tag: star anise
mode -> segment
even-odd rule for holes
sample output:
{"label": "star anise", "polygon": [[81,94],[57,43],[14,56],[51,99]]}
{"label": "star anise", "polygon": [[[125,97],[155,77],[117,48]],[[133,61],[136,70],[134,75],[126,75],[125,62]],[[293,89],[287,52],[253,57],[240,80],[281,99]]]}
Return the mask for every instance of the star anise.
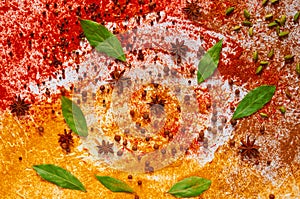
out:
{"label": "star anise", "polygon": [[194,1],[195,0],[190,1],[192,2],[186,1],[186,7],[185,7],[182,9],[185,14],[186,14],[189,19],[194,20],[198,19],[200,15],[200,11],[201,7],[198,4],[198,0]]}
{"label": "star anise", "polygon": [[182,56],[186,55],[187,50],[188,52],[188,48],[185,44],[184,46],[184,41],[183,39],[180,43],[178,39],[177,38],[175,43],[171,43],[171,53],[176,55],[176,57]]}
{"label": "star anise", "polygon": [[25,98],[23,99],[21,99],[20,95],[18,96],[16,96],[16,100],[10,105],[11,111],[11,113],[15,113],[18,117],[21,116],[25,115],[28,110],[29,110],[30,104],[28,104],[25,102]]}
{"label": "star anise", "polygon": [[241,151],[241,156],[244,157],[252,158],[253,157],[258,157],[259,153],[258,149],[260,148],[259,146],[254,144],[255,143],[255,139],[252,140],[254,141],[250,141],[250,139],[248,135],[245,142],[245,140],[241,140],[242,145],[237,148]]}
{"label": "star anise", "polygon": [[155,97],[151,97],[151,101],[152,100],[150,103],[146,103],[149,104],[151,106],[155,105],[159,105],[163,107],[165,106],[166,100],[161,99],[157,94]]}
{"label": "star anise", "polygon": [[118,81],[122,78],[122,79],[122,80],[126,80],[130,78],[123,78],[121,77],[123,76],[126,70],[125,69],[120,72],[117,70],[117,68],[115,68],[115,70],[110,73],[111,79],[109,80],[105,80],[108,82],[116,83]]}
{"label": "star anise", "polygon": [[108,155],[106,154],[111,153],[113,154],[114,152],[112,148],[114,144],[114,143],[105,142],[106,141],[102,140],[102,145],[98,145],[97,147],[98,149],[98,153],[100,154],[104,153],[102,154]]}
{"label": "star anise", "polygon": [[197,54],[197,58],[201,58],[205,53],[204,49],[200,46],[198,49]]}
{"label": "star anise", "polygon": [[68,131],[70,132],[68,133],[65,128],[64,130],[64,134],[58,134],[59,138],[58,142],[60,143],[61,148],[65,150],[68,154],[71,151],[70,148],[73,144],[74,143],[72,133],[71,135],[72,131]]}

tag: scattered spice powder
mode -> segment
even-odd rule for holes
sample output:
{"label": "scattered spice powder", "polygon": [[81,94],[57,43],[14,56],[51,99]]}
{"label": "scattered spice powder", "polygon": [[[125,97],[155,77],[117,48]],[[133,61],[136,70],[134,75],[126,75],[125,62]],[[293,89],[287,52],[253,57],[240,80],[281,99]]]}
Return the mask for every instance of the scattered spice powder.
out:
{"label": "scattered spice powder", "polygon": [[[68,67],[72,66],[75,67],[79,62],[80,58],[71,52],[80,48],[80,42],[82,38],[80,35],[82,31],[78,20],[78,16],[88,19],[92,17],[96,21],[101,22],[105,21],[108,22],[132,17],[136,15],[143,15],[152,11],[159,11],[164,9],[165,5],[169,4],[170,0],[162,2],[157,2],[149,8],[147,4],[141,6],[142,13],[136,8],[140,7],[136,1],[130,2],[130,7],[121,11],[120,19],[115,17],[120,14],[120,10],[110,4],[108,0],[99,1],[91,0],[82,0],[78,1],[70,0],[64,4],[60,3],[56,3],[56,8],[42,0],[39,2],[33,2],[28,0],[24,0],[21,4],[11,1],[5,1],[0,8],[0,13],[3,13],[0,18],[3,23],[0,29],[1,34],[0,40],[4,41],[3,52],[10,52],[9,55],[3,54],[0,58],[0,65],[5,66],[0,68],[0,73],[3,74],[0,78],[1,83],[0,88],[0,109],[5,109],[10,105],[6,102],[19,90],[23,90],[23,86],[31,83],[40,84],[49,78],[59,78],[53,75],[56,72],[62,71],[66,66],[63,65],[64,61],[73,60]],[[28,87],[25,91],[30,97],[30,99],[35,99],[37,96],[31,92]],[[86,5],[76,7],[72,5]],[[27,70],[27,66],[30,66],[30,70]],[[119,22],[120,27],[124,26]],[[7,37],[7,32],[9,32],[9,37]]]}
{"label": "scattered spice powder", "polygon": [[[8,12],[16,17],[16,23],[11,23],[6,20],[0,20],[7,22],[4,26],[10,30],[10,38],[2,39],[8,34],[1,34],[0,39],[8,44],[3,49],[8,53],[3,55],[0,59],[0,64],[7,66],[0,69],[1,74],[6,74],[9,78],[2,78],[6,75],[1,76],[0,95],[0,108],[4,109],[9,107],[9,101],[16,91],[24,90],[30,95],[29,99],[33,102],[35,99],[35,95],[31,93],[28,84],[33,83],[40,85],[49,78],[57,78],[57,75],[52,75],[56,72],[62,71],[66,67],[61,64],[73,56],[71,52],[79,48],[79,41],[83,38],[82,33],[77,21],[77,16],[95,19],[97,21],[103,20],[108,21],[120,20],[114,15],[122,9],[113,9],[106,12],[104,8],[100,11],[99,7],[110,4],[107,0],[102,1],[101,6],[97,7],[96,2],[91,0],[76,2],[70,1],[65,5],[59,3],[55,6],[44,3],[44,7],[39,10],[44,17],[42,21],[40,19],[41,15],[37,11],[33,9],[32,3],[26,0],[19,5],[14,2],[10,2],[6,1],[4,6],[0,8],[1,13]],[[247,73],[251,64],[247,62],[245,58],[241,57],[243,50],[238,44],[233,42],[237,46],[236,50],[236,54],[229,56],[230,64],[227,64],[221,59],[219,66],[220,73],[226,78],[231,78],[234,73],[234,78],[240,80],[236,84],[244,83],[248,81],[248,85],[259,80],[263,83],[273,84],[277,84],[280,74],[276,74],[277,71],[270,70],[260,77]],[[211,6],[210,14],[207,15],[207,21],[213,25],[204,24],[202,25],[217,30],[219,23],[211,23],[213,17],[219,20],[224,24],[223,18],[225,8],[229,3],[221,1]],[[121,19],[129,18],[137,14],[142,14],[150,11],[150,7],[145,3],[140,5],[143,9],[138,8],[138,1],[130,2],[134,9],[121,11]],[[171,1],[162,1],[155,4],[155,10],[163,10],[167,5],[174,6]],[[23,28],[23,21],[31,25],[29,31]],[[204,34],[203,39],[208,42],[212,37]],[[83,5],[96,5],[85,9]],[[57,10],[49,10],[52,6],[57,8]],[[172,11],[167,10],[166,13],[172,15]],[[7,32],[7,30],[0,27],[2,32]],[[79,64],[79,59],[74,58],[78,62],[73,65]],[[25,66],[21,63],[28,63],[29,66]],[[163,148],[161,153],[167,153]],[[44,35],[39,39],[38,34]],[[43,65],[38,64],[42,59]],[[16,75],[13,71],[18,68]],[[35,59],[28,59],[32,55]],[[242,1],[240,6],[245,6]],[[242,68],[236,66],[248,66]],[[10,16],[10,20],[15,18]],[[95,13],[99,11],[99,15]],[[62,34],[65,38],[63,40]],[[53,114],[56,112],[52,110]]]}

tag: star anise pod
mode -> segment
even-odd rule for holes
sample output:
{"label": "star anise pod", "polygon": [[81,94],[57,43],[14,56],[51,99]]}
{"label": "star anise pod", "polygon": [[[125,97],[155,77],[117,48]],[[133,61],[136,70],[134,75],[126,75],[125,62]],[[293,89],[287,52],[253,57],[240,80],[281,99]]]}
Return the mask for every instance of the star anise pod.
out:
{"label": "star anise pod", "polygon": [[171,53],[176,55],[177,57],[186,55],[187,50],[188,52],[188,48],[185,44],[184,46],[184,41],[183,39],[180,43],[178,39],[177,38],[175,43],[171,43]]}
{"label": "star anise pod", "polygon": [[105,142],[106,141],[102,140],[102,145],[98,145],[97,147],[98,149],[98,153],[100,154],[104,153],[102,154],[108,155],[106,154],[111,153],[113,154],[114,152],[112,148],[114,144],[114,143]]}
{"label": "star anise pod", "polygon": [[150,106],[157,105],[161,105],[163,108],[165,106],[166,100],[161,99],[157,94],[155,97],[151,97],[151,101],[152,100],[150,103],[146,103],[149,104]]}
{"label": "star anise pod", "polygon": [[122,80],[126,80],[130,78],[123,78],[121,77],[123,76],[126,70],[125,69],[120,72],[117,70],[117,68],[115,68],[115,70],[110,73],[111,79],[109,80],[105,80],[108,82],[116,83],[118,81],[122,78],[122,79]]}
{"label": "star anise pod", "polygon": [[255,139],[252,140],[254,141],[250,141],[250,139],[248,135],[245,142],[245,140],[241,140],[242,145],[237,148],[241,151],[241,156],[244,157],[252,158],[253,156],[254,158],[258,157],[259,153],[258,149],[260,148],[259,146],[254,144],[255,143]]}
{"label": "star anise pod", "polygon": [[182,9],[185,14],[186,14],[189,19],[194,20],[198,19],[200,15],[200,11],[201,7],[198,4],[198,0],[194,1],[195,0],[190,1],[192,2],[186,1],[186,7],[185,7]]}
{"label": "star anise pod", "polygon": [[205,53],[204,49],[200,46],[198,49],[197,54],[197,58],[201,58]]}
{"label": "star anise pod", "polygon": [[20,95],[18,96],[16,96],[16,100],[10,105],[11,111],[11,113],[15,114],[19,117],[20,116],[24,116],[29,109],[30,105],[25,102],[25,98],[23,99],[21,99]]}

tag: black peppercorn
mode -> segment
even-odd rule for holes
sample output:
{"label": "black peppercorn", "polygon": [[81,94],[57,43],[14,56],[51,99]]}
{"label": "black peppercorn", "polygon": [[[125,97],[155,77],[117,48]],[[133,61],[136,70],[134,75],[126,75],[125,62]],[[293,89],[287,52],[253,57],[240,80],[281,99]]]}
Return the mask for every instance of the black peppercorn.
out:
{"label": "black peppercorn", "polygon": [[221,120],[223,124],[227,122],[227,120],[224,116]]}
{"label": "black peppercorn", "polygon": [[134,110],[130,110],[130,113],[131,117],[134,117],[135,113]]}
{"label": "black peppercorn", "polygon": [[154,173],[154,168],[151,166],[147,167],[146,168],[146,172],[152,173],[153,171]]}
{"label": "black peppercorn", "polygon": [[263,134],[265,131],[265,127],[262,125],[260,128],[260,132]]}
{"label": "black peppercorn", "polygon": [[269,195],[269,199],[275,199],[275,195],[271,194]]}
{"label": "black peppercorn", "polygon": [[101,85],[100,88],[101,91],[104,91],[105,90],[105,86],[103,85]]}
{"label": "black peppercorn", "polygon": [[231,112],[232,111],[236,110],[235,109],[235,108],[232,104],[230,107]]}
{"label": "black peppercorn", "polygon": [[177,152],[176,148],[172,148],[172,150],[171,151],[174,156]]}
{"label": "black peppercorn", "polygon": [[137,147],[138,148],[136,144],[132,146],[132,150],[135,151],[137,151]]}
{"label": "black peppercorn", "polygon": [[154,144],[153,148],[156,150],[160,147],[159,146],[158,144]]}
{"label": "black peppercorn", "polygon": [[216,116],[212,116],[211,120],[212,122],[216,122],[217,121],[217,117]]}
{"label": "black peppercorn", "polygon": [[130,129],[126,128],[124,131],[125,134],[129,134],[130,133]]}
{"label": "black peppercorn", "polygon": [[215,128],[213,128],[211,132],[214,134],[217,134],[217,129]]}
{"label": "black peppercorn", "polygon": [[204,132],[202,130],[199,134],[197,141],[199,142],[203,142],[204,136]]}
{"label": "black peppercorn", "polygon": [[145,134],[146,130],[143,128],[140,130],[141,134]]}
{"label": "black peppercorn", "polygon": [[115,141],[119,142],[121,140],[121,136],[119,135],[115,135],[114,140],[115,138]]}
{"label": "black peppercorn", "polygon": [[145,89],[142,93],[142,98],[145,98],[147,94],[147,91]]}
{"label": "black peppercorn", "polygon": [[165,132],[164,130],[164,135],[168,136],[170,132],[167,130]]}
{"label": "black peppercorn", "polygon": [[139,122],[136,123],[136,128],[140,128],[141,127],[141,123]]}
{"label": "black peppercorn", "polygon": [[138,185],[142,185],[142,181],[140,180],[138,180]]}
{"label": "black peppercorn", "polygon": [[233,119],[230,121],[232,126],[235,126],[237,123],[237,121]]}
{"label": "black peppercorn", "polygon": [[123,154],[123,150],[119,150],[117,153],[118,156],[122,156]]}
{"label": "black peppercorn", "polygon": [[145,163],[145,165],[147,168],[150,164],[150,161],[147,160]]}
{"label": "black peppercorn", "polygon": [[215,108],[213,111],[213,115],[217,115],[218,112]]}
{"label": "black peppercorn", "polygon": [[39,129],[38,130],[41,135],[44,131],[44,128],[41,126],[37,128]]}
{"label": "black peppercorn", "polygon": [[185,95],[187,96],[184,96],[184,101],[187,102],[190,100],[190,96],[189,95]]}
{"label": "black peppercorn", "polygon": [[229,144],[231,148],[235,147],[235,141],[233,140],[232,139],[229,143]]}

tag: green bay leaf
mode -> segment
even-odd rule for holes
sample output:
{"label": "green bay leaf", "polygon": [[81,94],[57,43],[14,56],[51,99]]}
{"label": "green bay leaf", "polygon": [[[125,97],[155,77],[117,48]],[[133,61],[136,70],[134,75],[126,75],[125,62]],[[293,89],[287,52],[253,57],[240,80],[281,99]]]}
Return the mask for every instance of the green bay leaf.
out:
{"label": "green bay leaf", "polygon": [[204,192],[204,191],[208,190],[211,184],[211,181],[207,179],[195,176],[191,176],[193,177],[186,178],[178,182],[174,185],[171,188],[168,192],[169,193],[174,196],[178,198],[189,197],[194,197],[198,196]]}
{"label": "green bay leaf", "polygon": [[33,168],[43,179],[48,181],[61,187],[64,188],[75,190],[78,190],[86,192],[86,190],[82,183],[74,176],[68,171],[60,167],[56,166],[52,164],[42,164],[40,165],[34,165]]}
{"label": "green bay leaf", "polygon": [[108,176],[98,176],[96,175],[97,180],[101,182],[101,184],[105,186],[108,189],[113,192],[119,192],[134,193],[134,190],[128,185],[124,182],[118,179]]}
{"label": "green bay leaf", "polygon": [[218,66],[220,55],[222,48],[223,39],[222,39],[218,42],[205,53],[200,61],[198,65],[197,79],[199,84],[203,82],[213,74],[215,70]]}
{"label": "green bay leaf", "polygon": [[86,120],[79,106],[66,97],[64,96],[61,97],[62,107],[62,112],[65,120],[67,124],[72,131],[80,136],[86,137],[87,135],[88,137],[88,130]]}
{"label": "green bay leaf", "polygon": [[242,99],[237,108],[234,114],[232,119],[237,119],[245,117],[250,115],[258,111],[259,110],[272,99],[276,89],[276,86],[268,85],[262,85],[252,90]]}
{"label": "green bay leaf", "polygon": [[82,28],[85,35],[91,46],[95,47],[95,49],[99,52],[101,52],[106,54],[111,57],[115,58],[124,62],[126,61],[126,58],[120,42],[117,37],[113,34],[104,26],[96,22],[90,20],[86,20],[80,19],[81,28]]}

